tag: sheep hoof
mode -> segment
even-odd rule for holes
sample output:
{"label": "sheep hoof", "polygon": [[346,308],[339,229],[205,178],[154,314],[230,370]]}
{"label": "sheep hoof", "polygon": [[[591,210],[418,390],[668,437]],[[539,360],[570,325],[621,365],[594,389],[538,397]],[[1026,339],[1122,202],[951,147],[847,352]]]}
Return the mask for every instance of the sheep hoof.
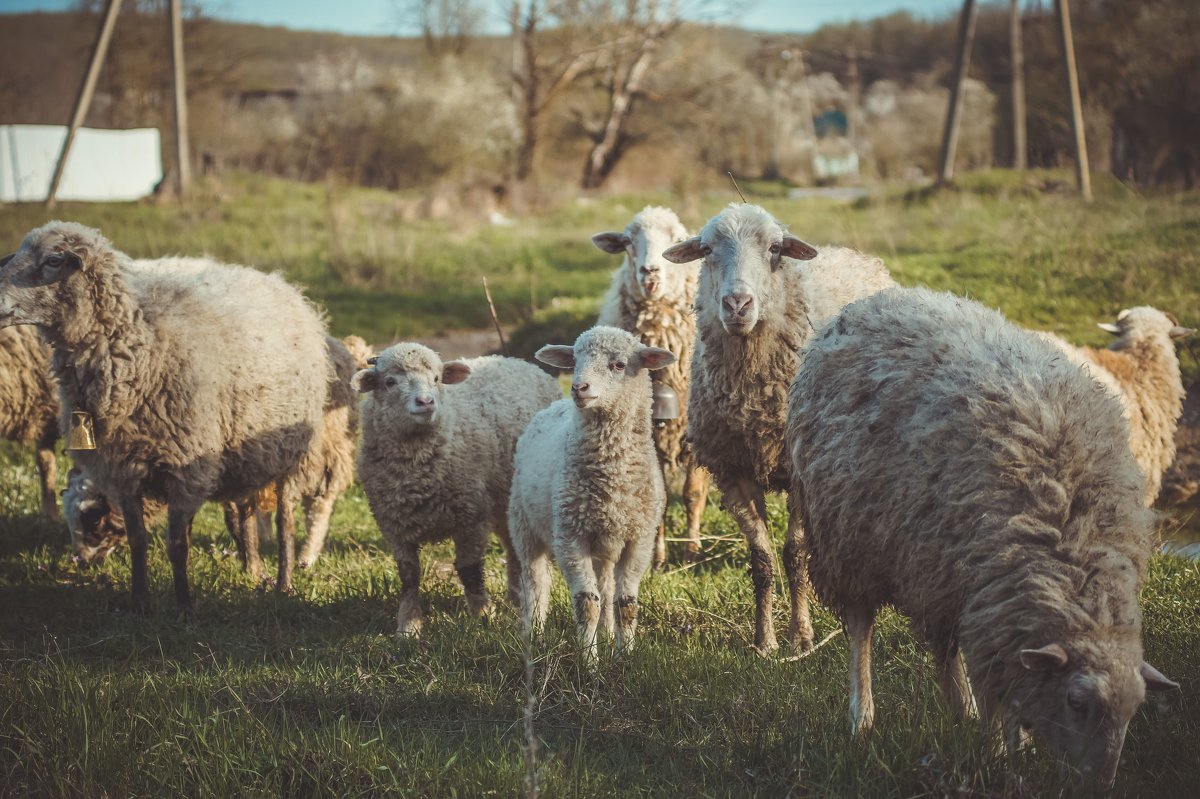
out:
{"label": "sheep hoof", "polygon": [[805,635],[801,635],[795,638],[791,642],[792,647],[799,653],[802,654],[810,652],[814,650],[814,642],[812,634],[810,633]]}
{"label": "sheep hoof", "polygon": [[760,657],[766,658],[770,658],[778,648],[778,644],[774,640],[767,642],[763,642],[754,646],[753,649]]}
{"label": "sheep hoof", "polygon": [[138,595],[136,594],[132,596],[131,605],[131,611],[136,615],[144,617],[149,616],[151,612],[151,603],[149,595]]}
{"label": "sheep hoof", "polygon": [[684,552],[684,562],[689,564],[698,562],[701,558],[701,551],[699,547],[695,545],[689,544]]}

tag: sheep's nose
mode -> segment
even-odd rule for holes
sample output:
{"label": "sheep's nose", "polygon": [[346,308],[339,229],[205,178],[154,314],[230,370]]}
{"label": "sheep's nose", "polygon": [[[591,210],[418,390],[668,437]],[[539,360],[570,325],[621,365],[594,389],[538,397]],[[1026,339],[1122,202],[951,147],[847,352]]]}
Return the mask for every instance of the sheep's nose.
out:
{"label": "sheep's nose", "polygon": [[586,393],[590,388],[590,383],[577,383],[572,385],[572,392],[579,394]]}
{"label": "sheep's nose", "polygon": [[746,293],[734,293],[726,296],[723,300],[723,304],[729,313],[739,316],[743,316],[750,310],[753,305],[753,296]]}
{"label": "sheep's nose", "polygon": [[431,395],[419,395],[414,398],[415,405],[419,407],[433,407],[435,400]]}

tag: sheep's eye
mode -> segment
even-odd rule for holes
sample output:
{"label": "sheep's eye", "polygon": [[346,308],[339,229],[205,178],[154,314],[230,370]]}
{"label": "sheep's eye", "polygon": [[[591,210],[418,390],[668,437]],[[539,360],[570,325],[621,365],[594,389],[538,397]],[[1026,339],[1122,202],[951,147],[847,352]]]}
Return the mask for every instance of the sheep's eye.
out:
{"label": "sheep's eye", "polygon": [[627,367],[625,362],[618,361],[611,364],[612,369],[616,371],[622,371]]}
{"label": "sheep's eye", "polygon": [[775,242],[770,246],[769,251],[773,256],[777,256],[781,254],[782,250],[782,242]]}
{"label": "sheep's eye", "polygon": [[62,266],[65,260],[65,255],[60,252],[55,252],[50,254],[44,259],[43,263],[46,267],[53,268],[58,268]]}
{"label": "sheep's eye", "polygon": [[388,387],[394,387],[397,385],[397,381],[395,377],[388,376],[385,380],[385,385]]}
{"label": "sheep's eye", "polygon": [[1067,699],[1068,705],[1077,712],[1086,714],[1088,707],[1087,703],[1084,698],[1069,692]]}
{"label": "sheep's eye", "polygon": [[441,382],[441,376],[436,374],[433,380],[434,383],[437,384]]}

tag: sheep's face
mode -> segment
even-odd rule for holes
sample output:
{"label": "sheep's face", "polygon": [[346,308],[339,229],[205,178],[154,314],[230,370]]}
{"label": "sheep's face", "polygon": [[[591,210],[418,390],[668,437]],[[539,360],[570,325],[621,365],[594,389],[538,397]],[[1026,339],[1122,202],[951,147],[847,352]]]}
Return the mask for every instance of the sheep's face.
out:
{"label": "sheep's face", "polygon": [[1169,690],[1178,686],[1142,660],[1135,632],[1131,641],[1098,643],[1086,641],[1021,650],[1020,661],[1027,674],[1013,690],[1013,708],[1022,726],[1027,727],[1057,753],[1065,765],[1098,787],[1108,787],[1113,783],[1129,720],[1142,702],[1147,690]]}
{"label": "sheep's face", "polygon": [[1116,341],[1111,345],[1111,349],[1122,349],[1144,342],[1166,342],[1186,337],[1195,331],[1193,329],[1180,326],[1177,319],[1172,315],[1147,306],[1142,306],[1121,311],[1118,315],[1115,323],[1099,323],[1098,327],[1116,336]]}
{"label": "sheep's face", "polygon": [[612,254],[624,254],[628,257],[631,287],[642,299],[683,298],[687,296],[688,270],[665,259],[662,254],[671,246],[687,239],[687,231],[674,213],[666,208],[648,207],[634,217],[624,232],[610,232],[594,234],[592,241],[599,249]]}
{"label": "sheep's face", "polygon": [[355,373],[351,380],[351,387],[362,393],[371,393],[374,400],[416,426],[431,426],[436,424],[441,415],[444,386],[462,382],[470,375],[470,366],[459,361],[452,361],[444,364],[433,350],[419,344],[405,343],[392,346],[376,357],[372,366]]}
{"label": "sheep's face", "polygon": [[642,345],[640,341],[628,332],[614,328],[598,326],[582,333],[573,346],[548,345],[540,349],[534,357],[549,365],[574,371],[571,396],[577,408],[586,413],[602,413],[626,402],[629,390],[643,394],[646,410],[650,408],[651,396],[648,371],[668,366],[677,359],[667,350]]}
{"label": "sheep's face", "polygon": [[808,260],[816,256],[816,250],[791,234],[764,209],[753,205],[731,205],[707,223],[698,236],[671,247],[662,255],[674,263],[685,263],[704,258],[696,306],[702,325],[719,320],[727,333],[738,336],[750,335],[762,317],[762,307],[779,301],[784,293],[775,289],[775,274],[787,264],[786,259]]}
{"label": "sheep's face", "polygon": [[68,475],[68,487],[63,493],[64,512],[76,556],[83,562],[102,562],[113,549],[124,542],[127,537],[123,516],[78,468],[72,468]]}
{"label": "sheep's face", "polygon": [[75,305],[73,277],[86,269],[95,251],[109,247],[108,242],[96,231],[74,223],[52,222],[28,233],[17,252],[5,259],[0,270],[0,326],[31,324],[52,329],[62,324],[63,316]]}

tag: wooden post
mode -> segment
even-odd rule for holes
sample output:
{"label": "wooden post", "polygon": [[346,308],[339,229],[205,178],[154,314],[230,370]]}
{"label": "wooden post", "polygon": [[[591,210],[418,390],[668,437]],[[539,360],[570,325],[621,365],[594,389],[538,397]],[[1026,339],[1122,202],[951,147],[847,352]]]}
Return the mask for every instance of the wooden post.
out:
{"label": "wooden post", "polygon": [[1070,19],[1070,14],[1068,0],[1056,0],[1056,10],[1059,22],[1064,61],[1065,74],[1071,109],[1071,122],[1074,139],[1077,184],[1081,195],[1085,201],[1092,201],[1089,168],[1076,65]]}
{"label": "wooden post", "polygon": [[1010,19],[1010,44],[1012,68],[1012,101],[1013,145],[1014,151],[1013,168],[1017,170],[1027,169],[1027,155],[1026,120],[1023,53],[1020,0],[1011,0]]}
{"label": "wooden post", "polygon": [[90,62],[81,87],[50,185],[45,204],[49,210],[56,206],[56,198],[72,143],[78,129],[82,124],[87,114],[101,67],[104,61],[122,2],[122,0],[109,0],[100,30],[93,48]]}
{"label": "wooden post", "polygon": [[937,182],[939,186],[946,185],[953,177],[954,162],[961,111],[961,96],[969,65],[975,25],[976,12],[974,0],[964,0],[960,21],[955,77],[951,91],[939,159],[938,178]]}
{"label": "wooden post", "polygon": [[847,137],[852,148],[857,152],[859,130],[858,113],[861,89],[858,63],[857,44],[851,43],[848,48],[847,56],[848,60],[847,79],[849,86],[850,97],[847,118]]}
{"label": "wooden post", "polygon": [[176,189],[179,196],[183,196],[191,184],[186,85],[186,72],[184,56],[181,0],[170,0],[169,10],[174,92],[174,122],[176,162]]}

